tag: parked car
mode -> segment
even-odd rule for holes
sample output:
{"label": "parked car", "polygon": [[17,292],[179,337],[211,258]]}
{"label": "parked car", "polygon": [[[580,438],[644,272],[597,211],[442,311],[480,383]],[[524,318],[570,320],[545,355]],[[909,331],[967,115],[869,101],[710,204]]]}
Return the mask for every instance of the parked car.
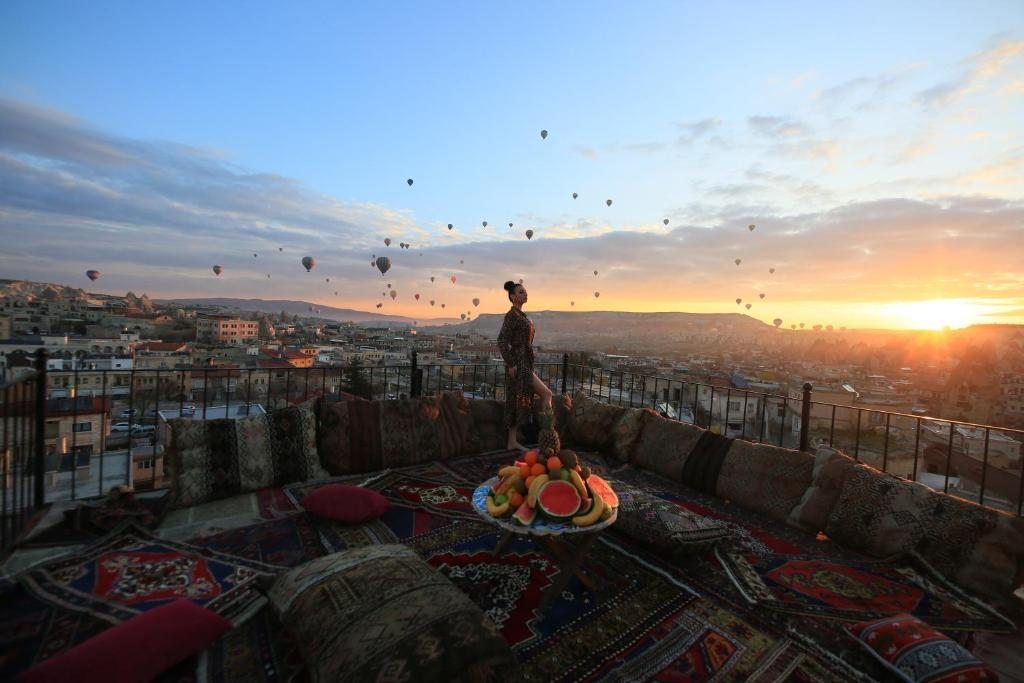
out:
{"label": "parked car", "polygon": [[135,425],[130,432],[132,437],[139,437],[154,434],[156,431],[156,427],[153,425]]}
{"label": "parked car", "polygon": [[120,417],[123,418],[131,418],[137,416],[140,412],[136,409],[126,409],[121,412]]}
{"label": "parked car", "polygon": [[119,422],[111,425],[111,432],[127,432],[131,431],[132,427],[131,423],[125,422]]}

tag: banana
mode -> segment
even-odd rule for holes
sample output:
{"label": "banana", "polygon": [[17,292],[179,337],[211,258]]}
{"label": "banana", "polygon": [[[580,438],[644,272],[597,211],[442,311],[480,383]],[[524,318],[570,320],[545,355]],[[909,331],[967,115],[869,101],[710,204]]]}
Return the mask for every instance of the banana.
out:
{"label": "banana", "polygon": [[610,518],[613,512],[613,508],[604,503],[603,499],[599,497],[595,497],[596,500],[602,500],[602,504],[604,504],[604,508],[601,514],[602,522]]}
{"label": "banana", "polygon": [[526,495],[528,491],[525,482],[518,472],[516,474],[512,475],[511,480],[510,488],[513,488],[522,495]]}
{"label": "banana", "polygon": [[486,506],[489,513],[494,517],[503,517],[508,511],[509,507],[509,503],[507,502],[501,505],[496,505],[492,497],[489,495],[486,499]]}
{"label": "banana", "polygon": [[530,486],[527,498],[527,502],[530,508],[535,508],[537,499],[541,489],[549,480],[549,476],[545,474],[536,476],[531,486]]}
{"label": "banana", "polygon": [[606,507],[603,500],[600,496],[593,497],[593,504],[590,511],[583,515],[573,517],[572,522],[578,526],[588,526],[593,524],[601,518]]}
{"label": "banana", "polygon": [[589,495],[585,484],[579,473],[574,470],[568,470],[570,479],[569,480],[576,488],[584,502],[588,501],[590,496]]}
{"label": "banana", "polygon": [[519,469],[515,466],[506,466],[501,468],[498,472],[498,476],[502,479],[509,476],[515,475],[519,473]]}

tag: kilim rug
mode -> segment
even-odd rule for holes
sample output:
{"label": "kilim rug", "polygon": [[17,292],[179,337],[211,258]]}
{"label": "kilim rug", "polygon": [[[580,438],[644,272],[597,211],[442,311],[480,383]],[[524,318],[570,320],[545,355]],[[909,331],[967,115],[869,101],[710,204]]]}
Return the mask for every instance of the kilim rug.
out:
{"label": "kilim rug", "polygon": [[280,572],[279,567],[226,554],[184,543],[159,539],[146,530],[129,523],[115,530],[96,543],[72,554],[36,565],[18,576],[19,583],[29,592],[42,600],[72,611],[82,612],[104,621],[115,624],[175,599],[186,598],[225,617],[237,624],[254,614],[266,601],[257,588],[257,579]]}
{"label": "kilim rug", "polygon": [[731,579],[747,600],[756,606],[796,614],[857,622],[872,620],[906,612],[941,630],[1015,632],[1015,625],[988,606],[971,598],[911,556],[891,561],[866,560],[837,562],[818,556],[758,555],[718,549],[715,553]]}
{"label": "kilim rug", "polygon": [[188,542],[198,548],[206,548],[220,553],[282,567],[293,567],[326,554],[325,546],[321,541],[316,527],[309,513],[302,512],[270,520],[261,523],[193,539]]}

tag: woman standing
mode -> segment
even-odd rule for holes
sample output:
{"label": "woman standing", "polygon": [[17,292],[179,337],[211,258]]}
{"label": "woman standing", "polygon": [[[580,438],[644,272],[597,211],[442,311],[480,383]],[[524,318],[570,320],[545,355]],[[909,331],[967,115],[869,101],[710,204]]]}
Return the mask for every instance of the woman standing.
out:
{"label": "woman standing", "polygon": [[531,420],[534,394],[539,395],[546,406],[550,407],[553,394],[534,372],[534,354],[532,344],[535,332],[534,326],[522,309],[528,298],[526,288],[509,280],[504,286],[512,305],[505,317],[503,325],[498,337],[498,346],[506,367],[505,414],[504,424],[508,431],[507,448],[512,449],[525,449],[518,441],[518,427]]}

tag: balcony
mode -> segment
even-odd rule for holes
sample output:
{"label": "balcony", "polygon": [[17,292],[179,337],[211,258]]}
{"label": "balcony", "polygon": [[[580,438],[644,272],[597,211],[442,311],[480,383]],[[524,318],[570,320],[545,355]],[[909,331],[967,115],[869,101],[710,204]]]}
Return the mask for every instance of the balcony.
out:
{"label": "balcony", "polygon": [[[533,541],[517,541],[507,558],[494,557],[497,534],[466,508],[465,492],[515,456],[508,453],[487,453],[439,463],[397,464],[389,470],[341,479],[379,491],[393,507],[381,520],[355,526],[324,523],[301,511],[300,502],[309,489],[296,483],[172,511],[154,531],[160,538],[293,567],[321,554],[387,539],[413,548],[482,607],[514,649],[522,670],[552,681],[561,674],[573,679],[583,657],[571,648],[551,663],[544,653],[558,650],[559,634],[585,642],[594,670],[621,677],[650,665],[661,673],[710,660],[699,654],[714,646],[725,680],[746,680],[769,671],[775,662],[795,676],[813,680],[884,679],[885,670],[850,643],[841,626],[852,623],[836,602],[800,598],[788,610],[766,605],[770,598],[742,592],[753,587],[736,573],[745,564],[721,551],[670,559],[617,532],[604,535],[588,556],[588,568],[606,580],[603,588],[573,579],[555,600],[548,622],[537,618],[538,597],[531,585],[546,586],[559,569]],[[92,454],[87,477],[79,468],[59,473],[64,483],[59,492],[38,476],[34,433],[47,419],[39,375],[4,389],[5,494],[7,547],[41,510],[51,523],[80,500],[94,504],[116,483],[134,487],[141,502],[160,498],[167,419],[191,413],[192,419],[222,419],[298,405],[310,399],[432,397],[443,391],[457,391],[469,400],[504,399],[504,369],[499,365],[420,365],[414,358],[406,366],[290,369],[263,384],[252,380],[264,370],[239,367],[236,382],[217,384],[214,368],[133,371],[127,397],[112,400],[103,418],[106,428],[123,409],[154,417],[155,436]],[[799,398],[633,373],[609,372],[565,363],[538,365],[537,372],[556,395],[567,393],[626,408],[651,408],[658,414],[742,442],[784,447],[788,453],[830,443],[891,473],[909,467],[937,488],[1020,516],[1020,469],[997,468],[997,455],[1021,438],[1019,431],[818,402],[806,391]],[[831,580],[857,578],[858,594],[896,578],[873,559],[745,508],[746,501],[667,486],[659,476],[622,463],[611,453],[591,453],[589,463],[615,481],[650,492],[680,508],[729,525],[741,549],[793,569],[781,556],[812,556],[831,564]],[[229,681],[229,662],[244,661],[247,637],[268,644],[256,657],[257,668],[289,666],[280,656],[289,645],[280,625],[254,617],[204,654]],[[1001,620],[975,605],[975,631],[943,621],[939,610],[929,616],[1005,675],[1022,664],[998,626]],[[967,619],[968,606],[949,589],[932,587],[927,599]],[[1024,618],[1019,603],[997,605],[1017,626]],[[900,587],[895,596],[928,589],[924,581]],[[776,570],[756,564],[748,581]],[[82,433],[70,432],[66,448],[74,450]],[[21,569],[18,549],[8,570]],[[924,601],[907,606],[924,613]]]}

